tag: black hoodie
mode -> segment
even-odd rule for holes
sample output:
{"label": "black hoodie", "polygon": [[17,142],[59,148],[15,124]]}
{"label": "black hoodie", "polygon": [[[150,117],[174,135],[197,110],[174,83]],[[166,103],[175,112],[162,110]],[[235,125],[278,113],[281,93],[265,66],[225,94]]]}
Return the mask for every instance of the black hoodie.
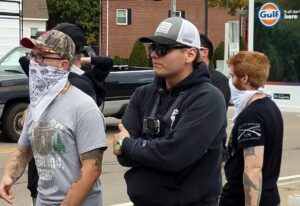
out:
{"label": "black hoodie", "polygon": [[[172,206],[181,206],[194,205],[192,206],[208,205],[210,201],[216,201],[221,190],[221,158],[223,137],[226,137],[226,107],[224,99],[221,92],[210,83],[210,76],[206,65],[202,63],[198,65],[190,75],[172,88],[166,90],[164,80],[158,78],[155,83],[138,88],[133,95],[131,99],[128,107],[122,119],[122,122],[131,135],[131,138],[124,138],[122,145],[122,150],[123,154],[117,158],[121,165],[132,167],[125,175],[128,195],[135,206],[161,206],[165,205]],[[171,124],[171,116],[164,124],[167,129],[158,135],[145,135],[143,132],[143,119],[151,114],[158,95],[162,96],[155,116],[160,120],[164,116],[182,91],[186,92],[185,93],[183,100],[177,107],[178,113]]]}

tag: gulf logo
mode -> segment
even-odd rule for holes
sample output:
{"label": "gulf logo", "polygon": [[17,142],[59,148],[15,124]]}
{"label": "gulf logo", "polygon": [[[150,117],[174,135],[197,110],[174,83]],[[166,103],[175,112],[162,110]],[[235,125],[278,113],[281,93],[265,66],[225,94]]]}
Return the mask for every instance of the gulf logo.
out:
{"label": "gulf logo", "polygon": [[273,3],[265,3],[261,8],[259,11],[258,15],[260,20],[263,25],[267,27],[271,27],[277,24],[281,16],[281,13],[277,5]]}

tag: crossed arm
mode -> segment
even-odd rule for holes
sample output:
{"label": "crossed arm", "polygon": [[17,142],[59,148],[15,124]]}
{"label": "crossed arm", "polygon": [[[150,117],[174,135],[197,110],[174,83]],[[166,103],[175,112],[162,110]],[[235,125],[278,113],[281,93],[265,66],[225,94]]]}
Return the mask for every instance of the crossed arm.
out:
{"label": "crossed arm", "polygon": [[82,167],[77,177],[74,181],[69,190],[61,206],[79,206],[84,200],[87,196],[91,190],[93,186],[101,174],[102,170],[102,165],[103,153],[104,151],[100,149],[96,149],[91,151],[84,153],[80,155],[80,159],[82,164]]}
{"label": "crossed arm", "polygon": [[11,190],[11,186],[21,177],[28,163],[32,157],[33,156],[32,152],[31,147],[26,147],[18,146],[17,151],[16,151],[10,156],[6,165],[4,169],[4,174],[2,180],[0,184],[0,198],[4,199],[6,201],[11,204],[14,196]]}
{"label": "crossed arm", "polygon": [[245,196],[245,206],[259,206],[262,188],[262,170],[263,164],[264,150],[264,146],[256,146],[254,147],[249,147],[244,149],[244,169],[243,180]]}

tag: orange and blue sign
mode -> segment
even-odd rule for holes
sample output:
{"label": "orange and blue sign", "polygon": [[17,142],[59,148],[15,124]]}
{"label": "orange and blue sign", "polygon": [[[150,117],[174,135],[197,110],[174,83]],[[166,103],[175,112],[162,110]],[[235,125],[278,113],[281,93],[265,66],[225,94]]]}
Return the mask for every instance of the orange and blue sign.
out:
{"label": "orange and blue sign", "polygon": [[260,9],[258,13],[258,18],[259,16],[260,21],[264,26],[268,27],[272,27],[276,25],[280,19],[281,17],[281,12],[279,8],[276,4],[269,2],[267,3],[265,3]]}

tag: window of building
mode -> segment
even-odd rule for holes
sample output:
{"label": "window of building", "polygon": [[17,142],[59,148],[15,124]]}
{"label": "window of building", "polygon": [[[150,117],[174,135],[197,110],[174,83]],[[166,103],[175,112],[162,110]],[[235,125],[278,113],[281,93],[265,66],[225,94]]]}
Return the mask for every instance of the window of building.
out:
{"label": "window of building", "polygon": [[31,29],[30,27],[31,34],[31,38],[36,38],[37,32],[38,32],[38,28],[32,27]]}
{"label": "window of building", "polygon": [[[185,11],[176,11],[175,14],[176,18],[177,17],[185,18]],[[171,10],[169,10],[168,17],[171,17]]]}
{"label": "window of building", "polygon": [[116,24],[119,25],[130,25],[131,23],[131,9],[117,9],[116,12]]}

